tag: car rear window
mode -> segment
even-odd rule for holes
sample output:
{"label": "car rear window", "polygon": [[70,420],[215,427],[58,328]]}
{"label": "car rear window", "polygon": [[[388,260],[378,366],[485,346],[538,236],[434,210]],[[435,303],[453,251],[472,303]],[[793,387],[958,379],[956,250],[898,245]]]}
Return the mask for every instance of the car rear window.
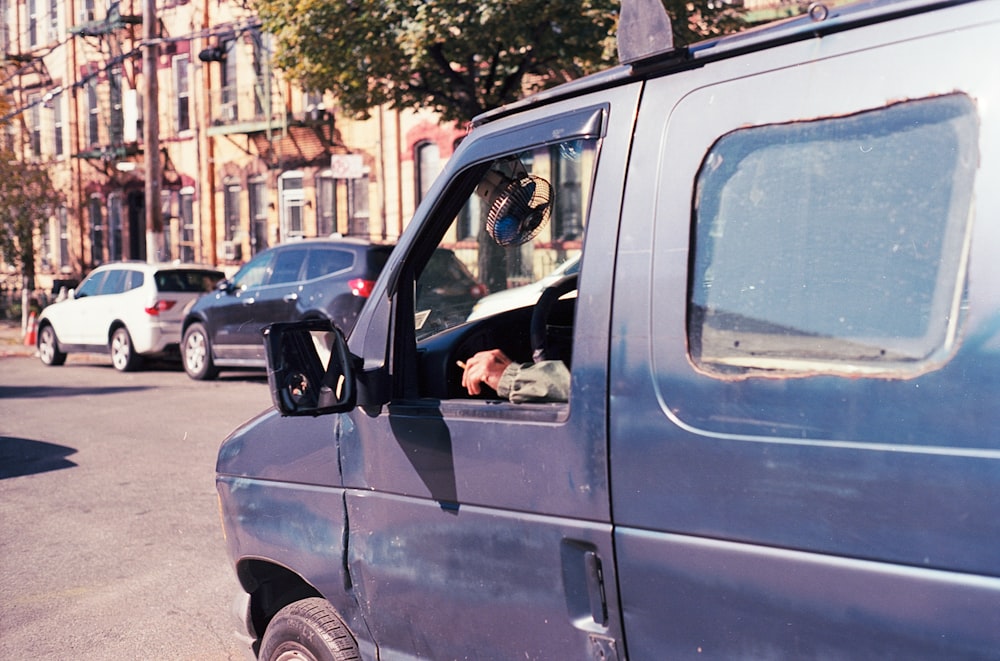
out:
{"label": "car rear window", "polygon": [[385,266],[394,246],[372,246],[367,253],[367,266],[369,274],[377,277],[381,272]]}
{"label": "car rear window", "polygon": [[310,280],[348,269],[353,265],[354,259],[353,252],[336,248],[323,246],[314,246],[310,248],[307,260],[305,280]]}
{"label": "car rear window", "polygon": [[155,275],[155,281],[158,292],[175,292],[204,293],[212,290],[215,286],[224,276],[222,272],[207,270],[178,269],[174,270],[159,271]]}

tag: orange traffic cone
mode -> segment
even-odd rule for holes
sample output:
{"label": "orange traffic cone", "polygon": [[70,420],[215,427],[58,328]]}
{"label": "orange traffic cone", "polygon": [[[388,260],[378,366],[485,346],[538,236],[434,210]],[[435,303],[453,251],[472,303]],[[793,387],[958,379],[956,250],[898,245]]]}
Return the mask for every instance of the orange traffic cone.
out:
{"label": "orange traffic cone", "polygon": [[24,344],[27,346],[35,346],[37,339],[37,314],[33,311],[29,313],[27,325],[27,331],[24,340]]}

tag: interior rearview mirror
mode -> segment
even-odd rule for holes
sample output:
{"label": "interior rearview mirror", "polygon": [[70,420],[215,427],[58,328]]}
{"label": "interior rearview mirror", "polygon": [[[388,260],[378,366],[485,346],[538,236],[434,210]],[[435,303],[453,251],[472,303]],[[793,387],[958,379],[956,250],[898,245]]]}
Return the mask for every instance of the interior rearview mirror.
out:
{"label": "interior rearview mirror", "polygon": [[275,323],[264,329],[264,338],[268,380],[273,402],[282,415],[318,415],[351,410],[355,407],[356,394],[352,360],[343,333],[328,320],[315,320]]}

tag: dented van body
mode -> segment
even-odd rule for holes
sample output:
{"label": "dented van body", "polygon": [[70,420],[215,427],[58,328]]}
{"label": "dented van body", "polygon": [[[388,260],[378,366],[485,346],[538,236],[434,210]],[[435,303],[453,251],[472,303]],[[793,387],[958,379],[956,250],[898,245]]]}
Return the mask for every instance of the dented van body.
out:
{"label": "dented van body", "polygon": [[[996,658],[1000,643],[1000,308],[1000,144],[1000,2],[906,2],[829,9],[760,31],[650,55],[480,117],[446,166],[392,254],[348,339],[330,327],[276,327],[268,337],[270,382],[277,406],[234,432],[219,450],[217,481],[229,554],[240,578],[247,648],[269,660],[290,649],[306,658],[417,659]],[[546,240],[505,247],[507,276],[556,246],[580,263],[575,296],[470,320],[440,317],[419,305],[422,270],[435,250],[455,245],[466,206],[501,176],[526,182],[529,174],[552,184],[556,200],[575,199],[574,216],[554,205]],[[515,360],[531,362],[539,323],[562,334],[546,348],[572,368],[569,401],[516,404],[463,391],[459,363],[480,350],[500,347]],[[469,262],[491,269],[485,239]],[[326,349],[309,348],[318,330]],[[493,191],[484,209],[502,206]]]}

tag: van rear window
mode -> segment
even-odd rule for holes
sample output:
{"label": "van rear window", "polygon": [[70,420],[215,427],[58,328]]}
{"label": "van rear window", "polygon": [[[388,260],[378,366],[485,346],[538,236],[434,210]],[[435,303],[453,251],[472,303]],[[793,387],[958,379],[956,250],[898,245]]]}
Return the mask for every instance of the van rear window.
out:
{"label": "van rear window", "polygon": [[947,357],[955,341],[964,292],[973,179],[977,165],[978,120],[973,102],[963,94],[902,102],[850,116],[741,129],[725,135],[710,149],[699,170],[694,209],[687,326],[692,360],[701,370],[718,375],[777,373],[891,374],[924,372]]}

